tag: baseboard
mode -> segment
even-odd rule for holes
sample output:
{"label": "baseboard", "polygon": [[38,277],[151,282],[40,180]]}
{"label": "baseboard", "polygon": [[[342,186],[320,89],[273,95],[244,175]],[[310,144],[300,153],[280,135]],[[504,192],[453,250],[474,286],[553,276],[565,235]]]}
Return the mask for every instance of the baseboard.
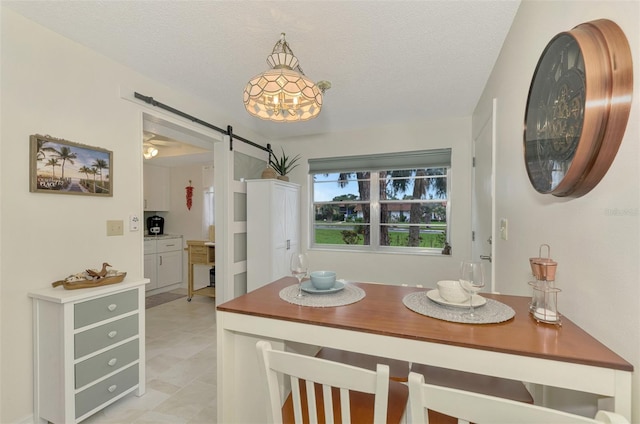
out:
{"label": "baseboard", "polygon": [[16,424],[32,424],[36,423],[45,424],[46,422],[46,420],[34,420],[34,418],[33,414],[30,414],[30,415],[25,418],[24,418],[21,420],[16,422]]}

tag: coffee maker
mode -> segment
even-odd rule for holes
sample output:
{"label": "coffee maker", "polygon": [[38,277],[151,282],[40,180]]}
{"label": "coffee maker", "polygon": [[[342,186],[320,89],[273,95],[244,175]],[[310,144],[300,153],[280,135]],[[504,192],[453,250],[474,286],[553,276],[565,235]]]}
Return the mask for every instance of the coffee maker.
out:
{"label": "coffee maker", "polygon": [[149,235],[162,235],[164,232],[164,218],[157,215],[155,215],[147,218],[147,228]]}

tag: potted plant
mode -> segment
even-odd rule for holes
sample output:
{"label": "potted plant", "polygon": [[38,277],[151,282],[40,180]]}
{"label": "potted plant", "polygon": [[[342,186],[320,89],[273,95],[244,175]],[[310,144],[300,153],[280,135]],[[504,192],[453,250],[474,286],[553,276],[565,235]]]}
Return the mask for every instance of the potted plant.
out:
{"label": "potted plant", "polygon": [[278,157],[274,154],[270,158],[270,166],[275,170],[278,175],[277,178],[285,181],[289,181],[287,174],[292,170],[299,165],[298,161],[300,158],[299,154],[291,158],[287,156],[281,147],[282,154]]}

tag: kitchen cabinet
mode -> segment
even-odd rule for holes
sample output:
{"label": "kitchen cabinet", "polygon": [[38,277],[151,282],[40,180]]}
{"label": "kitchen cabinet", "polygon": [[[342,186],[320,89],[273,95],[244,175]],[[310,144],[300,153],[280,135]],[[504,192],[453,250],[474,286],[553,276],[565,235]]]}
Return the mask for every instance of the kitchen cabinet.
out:
{"label": "kitchen cabinet", "polygon": [[170,169],[168,168],[149,165],[143,165],[143,178],[144,208],[145,211],[168,211],[170,207]]}
{"label": "kitchen cabinet", "polygon": [[145,393],[145,299],[144,286],[148,280],[126,281],[121,283],[78,290],[67,290],[50,287],[29,293],[33,301],[34,343],[34,416],[37,422],[66,423],[78,423],[133,391],[140,397]]}
{"label": "kitchen cabinet", "polygon": [[247,291],[253,290],[280,278],[290,274],[289,264],[291,255],[300,250],[300,185],[273,179],[247,180]]}
{"label": "kitchen cabinet", "polygon": [[183,271],[183,249],[182,236],[170,236],[151,237],[145,238],[144,245],[144,276],[150,280],[146,290],[148,291],[182,283]]}

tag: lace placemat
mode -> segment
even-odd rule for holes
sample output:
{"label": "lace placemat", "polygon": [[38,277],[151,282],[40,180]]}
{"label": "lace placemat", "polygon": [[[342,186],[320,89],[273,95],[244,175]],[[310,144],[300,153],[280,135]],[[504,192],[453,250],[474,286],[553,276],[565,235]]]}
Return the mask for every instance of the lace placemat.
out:
{"label": "lace placemat", "polygon": [[280,298],[290,303],[302,306],[317,307],[329,307],[342,306],[358,302],[365,297],[365,292],[362,288],[346,283],[344,289],[333,293],[321,294],[307,293],[303,291],[305,296],[301,298],[297,298],[298,290],[298,284],[283,288],[279,293]]}
{"label": "lace placemat", "polygon": [[498,323],[506,321],[515,316],[515,311],[509,306],[495,300],[486,298],[486,305],[474,308],[479,318],[478,320],[470,320],[463,315],[468,312],[468,308],[463,308],[441,305],[429,299],[426,291],[421,291],[408,294],[403,298],[403,302],[406,307],[417,313],[434,318],[452,322],[475,324],[483,324]]}

